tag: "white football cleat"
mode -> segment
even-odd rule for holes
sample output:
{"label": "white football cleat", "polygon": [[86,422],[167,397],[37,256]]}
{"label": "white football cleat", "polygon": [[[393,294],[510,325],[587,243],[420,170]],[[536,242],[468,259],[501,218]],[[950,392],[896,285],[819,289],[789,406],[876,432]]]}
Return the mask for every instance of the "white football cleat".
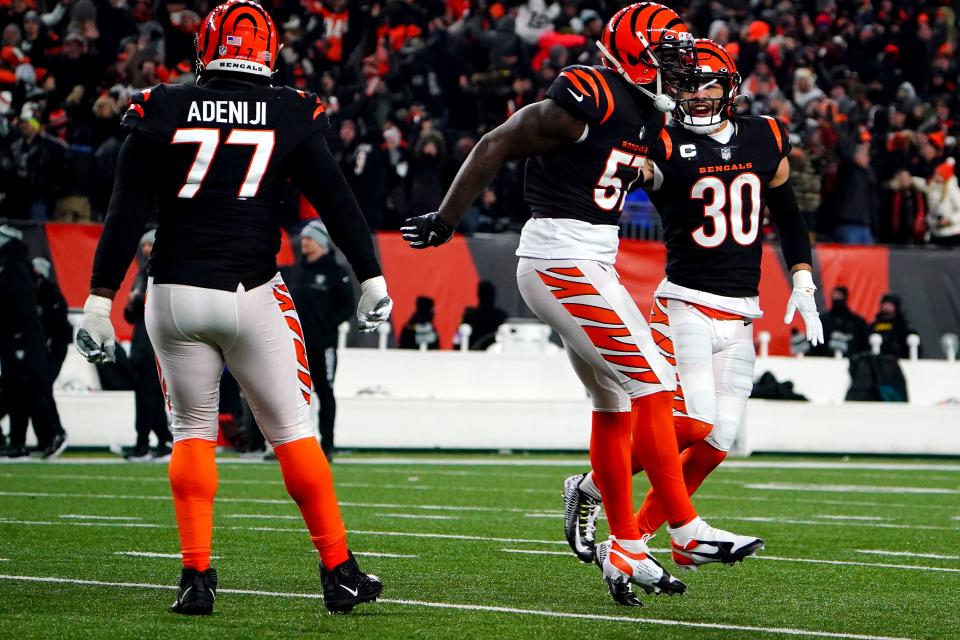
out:
{"label": "white football cleat", "polygon": [[682,570],[693,571],[702,565],[713,563],[721,563],[732,565],[764,549],[764,541],[759,538],[739,535],[712,527],[698,517],[694,532],[686,544],[680,544],[676,538],[677,529],[667,528],[672,538],[671,544],[673,561]]}
{"label": "white football cleat", "polygon": [[602,570],[603,578],[607,583],[611,595],[618,603],[631,606],[639,606],[640,602],[632,592],[630,584],[636,584],[648,594],[664,593],[669,595],[685,593],[686,585],[669,574],[649,553],[645,542],[652,536],[646,535],[641,540],[644,551],[638,553],[628,552],[612,537],[596,546],[596,561]]}

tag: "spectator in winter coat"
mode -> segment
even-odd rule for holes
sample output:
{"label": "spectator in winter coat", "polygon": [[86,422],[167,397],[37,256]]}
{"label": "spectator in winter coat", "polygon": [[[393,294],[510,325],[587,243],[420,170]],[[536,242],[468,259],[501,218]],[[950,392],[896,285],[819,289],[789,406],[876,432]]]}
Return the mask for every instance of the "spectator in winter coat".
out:
{"label": "spectator in winter coat", "polygon": [[837,178],[837,190],[832,194],[831,205],[832,220],[834,224],[834,237],[837,242],[847,244],[873,245],[878,216],[877,181],[870,164],[869,148],[865,143],[856,146],[848,145],[841,147],[841,161]]}
{"label": "spectator in winter coat", "polygon": [[846,357],[852,356],[865,351],[869,348],[868,339],[870,328],[865,319],[852,311],[848,305],[848,289],[844,286],[837,286],[832,293],[832,304],[830,310],[819,315],[824,329],[825,343],[811,349],[808,354],[812,356],[833,356],[837,351]]}
{"label": "spectator in winter coat", "polygon": [[946,162],[939,165],[930,179],[926,187],[928,204],[927,221],[931,241],[936,244],[951,246],[960,246],[960,186],[955,175],[953,157]]}

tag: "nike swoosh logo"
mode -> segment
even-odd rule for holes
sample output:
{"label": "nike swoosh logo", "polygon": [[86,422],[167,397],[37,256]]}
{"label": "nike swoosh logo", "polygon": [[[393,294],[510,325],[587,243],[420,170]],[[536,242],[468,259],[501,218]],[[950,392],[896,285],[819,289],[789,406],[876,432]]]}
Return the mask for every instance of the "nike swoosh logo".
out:
{"label": "nike swoosh logo", "polygon": [[345,585],[341,584],[340,586],[349,593],[353,596],[356,597],[358,593],[359,589],[351,589]]}
{"label": "nike swoosh logo", "polygon": [[568,92],[579,102],[583,102],[584,96],[579,94],[578,94],[571,89],[568,88]]}

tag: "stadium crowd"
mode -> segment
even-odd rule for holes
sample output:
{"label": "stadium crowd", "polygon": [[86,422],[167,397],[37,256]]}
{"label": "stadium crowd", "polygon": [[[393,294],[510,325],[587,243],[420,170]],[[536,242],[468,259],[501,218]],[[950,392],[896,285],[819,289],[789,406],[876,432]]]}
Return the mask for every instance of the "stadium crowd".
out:
{"label": "stadium crowd", "polygon": [[[736,59],[742,76],[743,110],[778,116],[790,129],[794,145],[791,165],[800,205],[819,239],[851,243],[960,244],[960,191],[954,169],[960,108],[955,96],[960,75],[956,60],[958,17],[950,0],[899,3],[892,0],[731,0],[674,2],[696,34],[724,44]],[[321,94],[332,120],[330,142],[372,228],[395,229],[406,216],[435,209],[454,174],[481,134],[521,107],[539,99],[564,65],[599,63],[595,41],[605,21],[621,4],[602,0],[529,1],[452,0],[267,0],[285,42],[276,81]],[[98,222],[106,208],[123,131],[118,124],[133,92],[160,82],[192,82],[195,32],[211,3],[193,0],[0,0],[0,218]],[[482,195],[464,225],[463,233],[517,229],[526,220],[521,167],[514,164]]]}

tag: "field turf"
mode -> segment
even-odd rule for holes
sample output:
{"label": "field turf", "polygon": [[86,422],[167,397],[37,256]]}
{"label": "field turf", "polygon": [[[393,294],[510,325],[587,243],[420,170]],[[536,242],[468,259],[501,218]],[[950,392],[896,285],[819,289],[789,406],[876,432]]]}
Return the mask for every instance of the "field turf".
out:
{"label": "field turf", "polygon": [[[563,543],[560,493],[564,477],[584,468],[585,456],[340,456],[333,468],[351,545],[365,570],[381,575],[385,585],[382,600],[345,616],[329,616],[321,604],[315,554],[292,502],[287,498],[275,463],[221,464],[214,546],[221,587],[213,617],[187,619],[168,612],[179,570],[176,533],[164,465],[91,463],[68,457],[64,463],[0,464],[0,638],[295,638],[328,636],[342,638],[697,638],[960,638],[960,463],[954,460],[857,460],[762,457],[730,461],[709,478],[695,500],[702,514],[715,525],[766,538],[766,552],[735,567],[709,566],[694,574],[679,574],[690,589],[681,597],[643,597],[644,608],[623,608],[612,603],[596,567],[578,563]],[[654,550],[669,546],[663,531],[652,543]],[[635,486],[638,500],[646,486],[642,477]],[[656,555],[672,570],[667,552]]]}

